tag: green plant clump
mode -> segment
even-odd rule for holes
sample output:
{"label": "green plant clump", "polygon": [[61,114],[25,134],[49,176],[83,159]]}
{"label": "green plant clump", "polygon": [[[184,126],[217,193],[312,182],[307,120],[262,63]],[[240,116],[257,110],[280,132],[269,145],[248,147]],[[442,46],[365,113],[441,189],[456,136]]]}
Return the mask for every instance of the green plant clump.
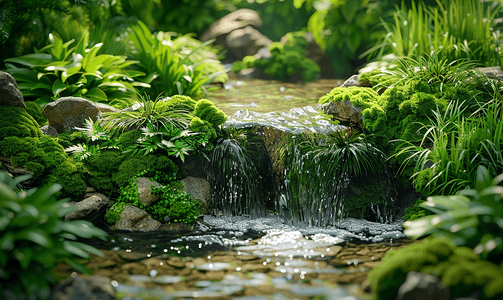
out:
{"label": "green plant clump", "polygon": [[14,167],[23,167],[28,171],[33,173],[33,178],[34,184],[49,183],[59,183],[63,185],[63,188],[59,194],[63,197],[70,197],[76,199],[81,196],[86,188],[86,184],[83,177],[84,170],[81,165],[68,158],[62,146],[55,141],[52,137],[46,135],[42,135],[37,123],[25,110],[20,108],[7,106],[0,106],[0,114],[6,117],[1,120],[2,129],[0,129],[0,134],[5,134],[0,141],[0,155],[10,158],[11,162]]}
{"label": "green plant clump", "polygon": [[304,32],[294,32],[286,34],[284,43],[276,42],[270,44],[268,48],[273,58],[267,59],[256,59],[252,56],[247,56],[243,58],[242,62],[235,62],[233,65],[233,71],[240,71],[241,69],[255,67],[262,70],[274,79],[287,80],[300,76],[305,81],[311,81],[315,80],[320,72],[319,66],[313,61],[306,57],[306,53],[307,41]]}
{"label": "green plant clump", "polygon": [[31,176],[22,176],[12,179],[8,173],[0,171],[0,295],[7,289],[17,294],[25,292],[28,299],[49,299],[51,294],[50,287],[58,282],[52,274],[52,270],[60,260],[65,262],[80,272],[88,273],[86,268],[79,263],[78,259],[89,258],[88,252],[101,256],[104,256],[100,251],[91,246],[75,241],[78,238],[96,238],[105,239],[107,234],[89,222],[80,220],[64,222],[63,217],[77,208],[67,205],[68,200],[57,200],[55,195],[62,187],[57,184],[44,186],[17,193],[16,185],[28,179]]}
{"label": "green plant clump", "polygon": [[7,72],[15,78],[24,97],[33,100],[40,106],[65,96],[72,96],[83,97],[89,100],[108,104],[118,102],[117,104],[128,103],[136,96],[135,86],[149,87],[148,84],[133,81],[135,77],[145,74],[141,72],[125,69],[129,66],[138,62],[127,60],[127,56],[115,56],[106,54],[96,55],[104,43],[99,43],[88,49],[88,36],[84,34],[75,46],[71,47],[75,40],[64,42],[57,34],[49,34],[50,44],[32,54],[6,59]]}
{"label": "green plant clump", "polygon": [[47,124],[47,119],[43,116],[41,107],[39,105],[32,101],[26,101],[25,103],[26,105],[28,114],[29,114],[36,120],[40,127]]}
{"label": "green plant clump", "polygon": [[174,222],[191,223],[197,220],[198,216],[203,212],[201,203],[186,193],[173,187],[172,185],[166,185],[168,186],[158,188],[152,187],[152,194],[157,195],[159,198],[157,202],[147,208],[147,210],[153,218],[163,222],[165,221],[165,217],[169,217],[170,222]]}
{"label": "green plant clump", "polygon": [[473,292],[482,292],[482,299],[500,299],[503,295],[503,264],[499,266],[493,263],[482,260],[470,248],[454,246],[449,239],[427,238],[427,239],[410,245],[402,249],[394,251],[388,251],[382,260],[382,264],[371,270],[368,277],[371,286],[376,293],[375,300],[395,299],[399,288],[404,282],[408,272],[415,271],[427,273],[439,277],[444,284],[450,287],[450,297],[455,298],[463,297]]}

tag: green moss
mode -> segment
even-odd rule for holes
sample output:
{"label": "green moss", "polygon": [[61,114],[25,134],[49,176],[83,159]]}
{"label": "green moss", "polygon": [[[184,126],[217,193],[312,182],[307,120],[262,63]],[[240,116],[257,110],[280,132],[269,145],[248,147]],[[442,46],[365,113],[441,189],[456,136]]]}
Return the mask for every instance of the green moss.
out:
{"label": "green moss", "polygon": [[42,110],[39,105],[32,101],[25,101],[25,102],[27,109],[26,109],[28,113],[29,114],[34,118],[39,125],[40,126],[46,125],[47,123],[47,119],[43,116],[42,111]]}
{"label": "green moss", "polygon": [[130,179],[134,177],[138,174],[143,171],[150,170],[151,172],[150,176],[154,176],[156,171],[163,173],[165,175],[159,174],[160,181],[166,180],[166,178],[175,178],[178,171],[177,166],[167,157],[163,158],[152,155],[146,155],[148,156],[136,157],[128,157],[119,165],[118,170],[112,177],[112,181],[116,183],[120,187],[127,185]]}
{"label": "green moss", "polygon": [[191,196],[184,192],[179,190],[171,185],[164,186],[166,187],[156,188],[152,187],[152,193],[158,196],[159,200],[154,204],[148,207],[147,210],[153,218],[163,222],[165,217],[169,217],[172,222],[176,222],[191,223],[197,220],[198,216],[202,213],[202,207],[201,203],[191,197]]}
{"label": "green moss", "polygon": [[170,97],[170,99],[158,102],[156,105],[156,110],[162,111],[179,110],[181,109],[189,111],[193,111],[195,107],[196,103],[197,102],[190,97],[185,95],[175,95]]}
{"label": "green moss", "polygon": [[17,107],[8,106],[0,105],[0,115],[2,116],[0,119],[0,140],[1,140],[8,136],[29,137],[41,137],[42,133],[39,128],[39,126],[35,119],[29,115],[27,111],[21,108]]}
{"label": "green moss", "polygon": [[207,143],[213,140],[217,137],[217,134],[215,129],[212,124],[207,121],[205,121],[198,117],[193,117],[189,125],[188,129],[194,132],[198,132],[202,135],[202,139]]}
{"label": "green moss", "polygon": [[227,118],[224,112],[216,107],[212,101],[205,99],[201,99],[196,103],[194,111],[194,115],[195,115],[201,119],[207,121],[213,125],[214,128],[224,123],[227,119]]}
{"label": "green moss", "polygon": [[503,281],[503,272],[497,265],[480,259],[478,255],[474,254],[472,249],[464,247],[455,247],[449,239],[428,238],[423,241],[412,244],[402,249],[388,252],[382,260],[382,264],[373,269],[369,274],[369,281],[372,287],[376,292],[376,299],[394,299],[401,284],[405,281],[406,275],[409,271],[415,271],[424,272],[439,277],[443,283],[450,287],[452,298],[458,298],[477,291],[481,292],[484,299],[500,299],[503,295],[503,288],[496,286]]}
{"label": "green moss", "polygon": [[86,135],[83,132],[79,131],[69,130],[65,132],[58,135],[55,139],[56,143],[57,142],[65,149],[71,146],[79,144],[84,144],[90,142],[90,137]]}
{"label": "green moss", "polygon": [[114,224],[119,221],[122,213],[127,203],[123,202],[117,202],[112,205],[112,207],[106,212],[105,216],[105,220],[109,223]]}

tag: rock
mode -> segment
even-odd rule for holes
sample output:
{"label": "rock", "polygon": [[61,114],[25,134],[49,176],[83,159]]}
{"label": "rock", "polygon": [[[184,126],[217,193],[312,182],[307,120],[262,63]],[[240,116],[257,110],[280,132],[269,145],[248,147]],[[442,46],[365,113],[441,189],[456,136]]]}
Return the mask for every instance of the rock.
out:
{"label": "rock", "polygon": [[109,198],[104,195],[100,194],[96,194],[81,201],[74,203],[78,208],[76,211],[70,213],[65,216],[65,221],[74,220],[85,220],[93,222],[99,219],[103,219],[107,205],[110,201]]}
{"label": "rock", "polygon": [[55,128],[48,125],[45,125],[40,128],[40,129],[44,135],[48,135],[54,138],[58,136],[58,132]]}
{"label": "rock", "polygon": [[250,9],[240,9],[228,14],[220,19],[216,21],[204,32],[200,35],[200,40],[204,42],[213,39],[215,39],[214,45],[225,45],[225,39],[229,33],[237,29],[243,28],[247,26],[252,26],[257,28],[262,26],[262,21],[259,16],[258,13]]}
{"label": "rock", "polygon": [[178,223],[164,223],[166,224],[162,224],[158,229],[158,231],[177,232],[190,232],[194,230],[194,226],[192,224]]}
{"label": "rock", "polygon": [[92,300],[96,299],[105,300],[111,300],[116,299],[116,293],[110,279],[106,277],[96,276],[73,276],[70,278],[62,281],[55,286],[52,291],[51,298],[49,299],[58,300],[71,300],[75,299],[82,300]]}
{"label": "rock", "polygon": [[482,67],[476,68],[476,70],[488,76],[492,77],[503,78],[503,68],[500,66],[493,66],[491,67]]}
{"label": "rock", "polygon": [[359,80],[360,74],[357,74],[353,75],[344,82],[340,87],[347,87],[356,86],[360,86],[360,82]]}
{"label": "rock", "polygon": [[425,273],[415,272],[409,272],[407,275],[406,281],[400,286],[396,300],[416,299],[427,300],[450,300],[450,292],[449,287],[445,286],[437,277]]}
{"label": "rock", "polygon": [[350,100],[345,100],[343,101],[335,101],[323,104],[322,107],[325,113],[333,116],[335,120],[339,120],[341,124],[358,130],[362,131],[364,127],[363,122],[363,118],[361,114],[362,109],[358,107],[353,106]]}
{"label": "rock", "polygon": [[20,107],[26,109],[26,105],[24,101],[24,97],[18,87],[16,80],[8,73],[0,71],[0,105],[5,105],[9,106]]}
{"label": "rock", "polygon": [[267,46],[273,42],[257,30],[250,26],[246,27],[241,29],[237,29],[228,34],[225,40],[225,46],[237,59],[241,59],[245,56],[250,55],[254,55],[262,48]]}
{"label": "rock", "polygon": [[211,188],[209,183],[206,179],[201,177],[193,177],[189,176],[181,180],[183,186],[184,186],[182,190],[193,197],[195,199],[201,202],[205,211],[206,211],[209,205],[211,198]]}
{"label": "rock", "polygon": [[131,205],[126,205],[123,212],[121,214],[121,218],[114,226],[115,230],[138,231],[144,232],[157,230],[160,227],[161,223],[155,220],[145,211],[135,206]]}
{"label": "rock", "polygon": [[42,114],[48,119],[48,125],[55,128],[60,134],[72,128],[82,126],[85,120],[91,118],[94,122],[102,112],[118,111],[118,110],[108,105],[97,103],[78,97],[62,97],[56,101],[48,103],[43,109]]}
{"label": "rock", "polygon": [[145,206],[149,206],[156,202],[158,200],[158,196],[152,194],[151,191],[151,186],[154,186],[158,188],[163,186],[162,185],[156,182],[144,177],[139,177],[136,181],[137,187],[139,194],[140,200]]}

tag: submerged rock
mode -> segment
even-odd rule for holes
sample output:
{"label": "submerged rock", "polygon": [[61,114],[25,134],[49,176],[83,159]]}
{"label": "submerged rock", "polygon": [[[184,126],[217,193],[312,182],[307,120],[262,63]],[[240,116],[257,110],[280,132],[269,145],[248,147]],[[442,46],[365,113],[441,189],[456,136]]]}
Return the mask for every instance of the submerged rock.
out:
{"label": "submerged rock", "polygon": [[62,281],[53,288],[51,299],[56,300],[71,300],[75,299],[82,300],[90,300],[94,299],[107,300],[111,300],[116,299],[116,292],[109,278],[100,276],[75,276]]}

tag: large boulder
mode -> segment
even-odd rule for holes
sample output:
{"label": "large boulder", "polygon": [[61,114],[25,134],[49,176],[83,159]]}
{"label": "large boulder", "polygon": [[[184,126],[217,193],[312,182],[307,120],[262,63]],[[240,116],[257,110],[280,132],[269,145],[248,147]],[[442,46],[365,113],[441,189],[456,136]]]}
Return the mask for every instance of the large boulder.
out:
{"label": "large boulder", "polygon": [[74,220],[86,220],[92,222],[103,219],[105,212],[107,206],[110,201],[108,197],[102,194],[95,194],[95,195],[88,197],[81,201],[72,204],[77,205],[77,210],[66,215],[65,217],[65,221]]}
{"label": "large boulder", "polygon": [[183,187],[183,191],[190,195],[195,199],[202,203],[203,207],[205,211],[207,210],[211,199],[211,187],[209,183],[206,179],[207,178],[197,177],[188,176],[181,180]]}
{"label": "large boulder", "polygon": [[26,105],[22,94],[18,87],[16,80],[8,73],[0,71],[0,105],[5,105],[9,106],[20,107],[26,109]]}
{"label": "large boulder", "polygon": [[136,232],[140,231],[141,232],[155,231],[161,226],[160,222],[155,220],[144,210],[132,205],[126,205],[121,215],[120,219],[114,226],[114,230],[123,230]]}
{"label": "large boulder", "polygon": [[48,103],[43,109],[42,114],[48,119],[48,125],[56,129],[58,133],[62,133],[74,127],[81,127],[85,120],[90,118],[94,121],[104,112],[117,112],[118,110],[105,104],[97,103],[78,97],[62,97],[56,101]]}
{"label": "large boulder", "polygon": [[157,188],[162,187],[162,185],[157,182],[156,182],[144,177],[140,177],[136,179],[137,189],[139,194],[140,202],[142,202],[145,206],[149,206],[153,204],[158,201],[158,196],[152,194],[151,191],[151,187],[153,186]]}
{"label": "large boulder", "polygon": [[256,29],[250,26],[246,27],[241,29],[237,29],[228,34],[225,40],[225,46],[236,58],[241,59],[246,56],[251,55],[255,55],[262,47],[267,47],[273,42]]}
{"label": "large boulder", "polygon": [[204,32],[200,35],[200,40],[204,42],[215,38],[214,44],[219,45],[225,45],[225,37],[233,31],[237,29],[243,28],[247,26],[252,26],[257,28],[262,26],[262,21],[257,12],[250,9],[240,9],[228,14],[220,19],[216,21]]}

